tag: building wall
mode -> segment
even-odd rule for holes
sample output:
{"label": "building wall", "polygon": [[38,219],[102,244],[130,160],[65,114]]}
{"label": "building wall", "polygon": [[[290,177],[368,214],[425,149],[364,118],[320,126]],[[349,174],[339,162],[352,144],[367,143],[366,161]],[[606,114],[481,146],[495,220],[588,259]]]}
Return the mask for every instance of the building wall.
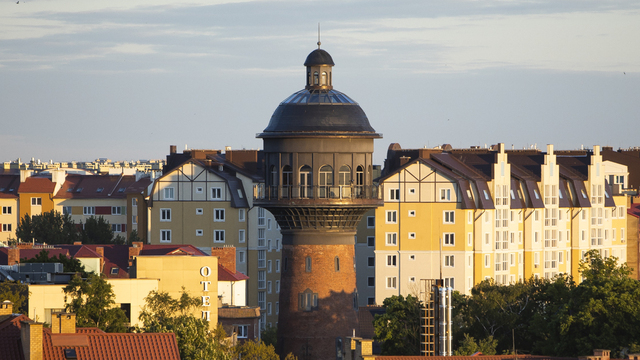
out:
{"label": "building wall", "polygon": [[[62,214],[69,214],[73,222],[77,224],[84,223],[91,217],[103,217],[105,221],[112,225],[114,238],[117,234],[127,239],[127,218],[128,216],[126,199],[121,198],[111,199],[89,199],[54,199],[54,209]],[[85,215],[85,208],[94,208],[94,215],[89,211]],[[115,229],[113,225],[118,225]]]}
{"label": "building wall", "polygon": [[[47,193],[19,193],[19,203],[20,219],[27,215],[33,216],[34,215],[39,215],[44,212],[48,212],[54,209],[54,203],[52,199],[53,194]],[[41,198],[41,205],[32,205],[32,198]]]}
{"label": "building wall", "polygon": [[17,197],[15,198],[0,198],[0,244],[4,243],[6,246],[8,239],[17,239],[15,234],[17,227],[19,218],[18,199]]}
{"label": "building wall", "polygon": [[356,257],[356,278],[358,293],[358,300],[359,306],[371,305],[375,304],[375,208],[366,213],[357,228],[356,243],[355,249]]}

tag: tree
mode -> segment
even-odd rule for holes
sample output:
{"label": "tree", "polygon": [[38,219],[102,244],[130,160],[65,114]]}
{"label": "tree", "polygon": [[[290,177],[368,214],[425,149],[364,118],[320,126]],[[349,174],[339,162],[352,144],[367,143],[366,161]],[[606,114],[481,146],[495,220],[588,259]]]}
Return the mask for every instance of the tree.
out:
{"label": "tree", "polygon": [[134,243],[132,242],[141,242],[142,240],[140,238],[136,229],[135,229],[133,230],[132,230],[128,237],[127,244],[130,245]]}
{"label": "tree", "polygon": [[264,342],[255,340],[248,340],[236,346],[234,351],[236,358],[250,360],[280,360],[279,356],[276,354],[275,349],[273,345],[266,345]]}
{"label": "tree", "polygon": [[6,281],[0,282],[0,303],[6,300],[13,302],[13,312],[15,313],[28,314],[27,304],[28,294],[29,296],[28,286],[17,281],[10,281]]}
{"label": "tree", "polygon": [[202,303],[197,297],[192,297],[183,289],[180,299],[174,299],[166,292],[151,291],[145,299],[146,304],[139,317],[144,326],[136,331],[151,332],[171,332],[175,333],[181,360],[212,359],[232,359],[232,348],[225,342],[226,334],[220,324],[214,331],[209,331],[209,322],[195,317],[191,314],[192,309]]}
{"label": "tree", "polygon": [[386,311],[385,314],[375,316],[374,324],[375,340],[382,341],[382,355],[419,355],[420,311],[422,304],[416,297],[409,295],[405,299],[402,295],[390,297],[384,300],[383,305]]}
{"label": "tree", "polygon": [[52,211],[33,216],[25,215],[21,220],[16,229],[16,237],[23,242],[35,242],[51,244],[72,244],[79,239],[78,230],[68,214],[62,215],[60,212]]}
{"label": "tree", "polygon": [[82,244],[107,244],[112,243],[114,239],[111,225],[101,216],[96,217],[92,216],[87,218],[84,224],[81,234]]}
{"label": "tree", "polygon": [[63,290],[65,294],[65,310],[76,314],[76,319],[78,327],[97,327],[107,332],[122,332],[126,331],[126,324],[128,321],[124,312],[122,309],[115,307],[114,294],[111,285],[99,275],[90,272],[85,280],[76,275]]}
{"label": "tree", "polygon": [[49,253],[47,250],[43,250],[33,258],[29,259],[24,258],[19,261],[22,263],[63,263],[63,272],[74,272],[78,273],[83,277],[87,277],[87,273],[85,270],[84,265],[77,259],[73,258],[69,258],[63,254],[59,254],[58,257],[49,257]]}
{"label": "tree", "polygon": [[457,350],[454,351],[454,355],[459,356],[468,356],[473,354],[480,351],[483,355],[495,355],[496,351],[497,341],[491,336],[487,337],[489,338],[482,339],[477,343],[474,338],[465,333],[464,338],[460,343],[460,345]]}
{"label": "tree", "polygon": [[271,345],[275,347],[276,347],[277,343],[277,327],[273,326],[267,326],[266,329],[261,332],[261,338],[263,342],[267,345]]}

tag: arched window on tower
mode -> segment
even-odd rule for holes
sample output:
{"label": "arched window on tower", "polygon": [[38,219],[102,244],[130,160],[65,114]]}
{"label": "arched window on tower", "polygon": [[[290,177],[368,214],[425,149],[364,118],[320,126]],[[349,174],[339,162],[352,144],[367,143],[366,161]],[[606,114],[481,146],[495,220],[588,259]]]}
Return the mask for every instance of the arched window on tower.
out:
{"label": "arched window on tower", "polygon": [[333,185],[333,168],[329,165],[325,165],[320,168],[319,179],[319,198],[326,198],[330,197],[331,192],[331,188]]}
{"label": "arched window on tower", "polygon": [[315,85],[319,85],[319,74],[316,70],[314,73],[314,77],[313,84]]}
{"label": "arched window on tower", "polygon": [[286,164],[283,168],[282,173],[282,190],[281,188],[283,198],[287,198],[291,197],[292,181],[292,170],[291,166],[287,165]]}
{"label": "arched window on tower", "polygon": [[352,194],[351,168],[347,164],[340,166],[339,173],[339,181],[341,196],[341,198],[350,198]]}
{"label": "arched window on tower", "polygon": [[362,165],[358,165],[356,169],[356,180],[355,189],[354,189],[356,197],[360,197],[363,195],[364,191],[364,168]]}
{"label": "arched window on tower", "polygon": [[321,85],[326,86],[327,84],[327,74],[326,72],[322,72],[321,83]]}
{"label": "arched window on tower", "polygon": [[299,188],[300,198],[306,198],[313,197],[313,181],[312,170],[310,166],[305,165],[300,168]]}

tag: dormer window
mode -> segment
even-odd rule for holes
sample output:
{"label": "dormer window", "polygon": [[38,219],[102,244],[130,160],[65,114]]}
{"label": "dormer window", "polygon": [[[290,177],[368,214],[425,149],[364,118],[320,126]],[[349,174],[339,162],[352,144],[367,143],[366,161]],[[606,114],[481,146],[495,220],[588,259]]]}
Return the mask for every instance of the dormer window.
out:
{"label": "dormer window", "polygon": [[99,193],[103,192],[104,188],[102,187],[99,188],[95,191]]}
{"label": "dormer window", "polygon": [[84,188],[79,188],[75,191],[78,193],[80,193],[83,189]]}

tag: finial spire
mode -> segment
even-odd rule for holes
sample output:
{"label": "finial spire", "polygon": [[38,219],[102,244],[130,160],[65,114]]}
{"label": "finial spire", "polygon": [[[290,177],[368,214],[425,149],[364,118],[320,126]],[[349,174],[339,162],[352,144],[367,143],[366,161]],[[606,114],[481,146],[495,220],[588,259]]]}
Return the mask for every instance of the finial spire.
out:
{"label": "finial spire", "polygon": [[318,23],[318,39],[317,46],[318,44],[318,49],[320,49],[321,42],[320,39],[320,23]]}

